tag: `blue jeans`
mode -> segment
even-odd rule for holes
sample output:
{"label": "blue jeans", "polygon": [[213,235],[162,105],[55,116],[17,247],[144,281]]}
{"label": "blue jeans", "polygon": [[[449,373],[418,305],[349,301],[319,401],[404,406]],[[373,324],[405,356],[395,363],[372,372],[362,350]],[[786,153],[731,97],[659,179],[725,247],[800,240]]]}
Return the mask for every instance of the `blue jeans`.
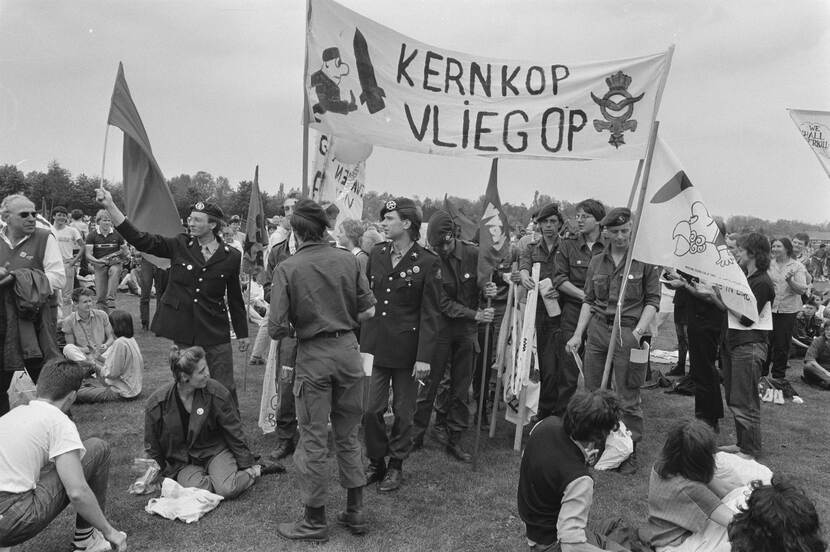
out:
{"label": "blue jeans", "polygon": [[[40,533],[70,502],[54,464],[50,462],[41,472],[35,489],[21,493],[0,493],[0,547],[13,546],[26,541]],[[104,440],[94,438],[83,441],[86,452],[81,460],[84,476],[95,496],[99,505],[103,509],[105,504],[110,460],[110,448]],[[88,528],[89,524],[78,515],[75,526],[82,529]]]}
{"label": "blue jeans", "polygon": [[760,399],[758,391],[758,386],[767,353],[767,343],[748,343],[733,347],[724,357],[725,362],[723,371],[726,402],[732,412],[736,426],[737,444],[743,453],[756,457],[761,453],[761,422]]}

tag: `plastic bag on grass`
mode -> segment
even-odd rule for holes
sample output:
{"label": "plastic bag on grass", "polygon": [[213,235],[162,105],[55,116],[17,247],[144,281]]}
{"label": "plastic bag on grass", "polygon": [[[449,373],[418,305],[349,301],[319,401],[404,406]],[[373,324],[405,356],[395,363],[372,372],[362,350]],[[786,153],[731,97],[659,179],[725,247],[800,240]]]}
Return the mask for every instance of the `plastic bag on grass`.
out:
{"label": "plastic bag on grass", "polygon": [[618,429],[610,433],[606,440],[604,452],[594,467],[597,470],[611,470],[618,467],[633,453],[634,449],[633,439],[630,432],[621,420]]}
{"label": "plastic bag on grass", "polygon": [[160,489],[159,475],[160,473],[160,467],[155,460],[146,458],[135,458],[132,467],[132,472],[140,476],[128,487],[128,493],[139,495],[150,494]]}
{"label": "plastic bag on grass", "polygon": [[193,523],[218,506],[224,497],[205,490],[192,487],[183,487],[175,481],[169,478],[164,478],[162,485],[161,497],[150,499],[145,509],[148,513],[155,514],[171,520],[179,519],[187,523]]}

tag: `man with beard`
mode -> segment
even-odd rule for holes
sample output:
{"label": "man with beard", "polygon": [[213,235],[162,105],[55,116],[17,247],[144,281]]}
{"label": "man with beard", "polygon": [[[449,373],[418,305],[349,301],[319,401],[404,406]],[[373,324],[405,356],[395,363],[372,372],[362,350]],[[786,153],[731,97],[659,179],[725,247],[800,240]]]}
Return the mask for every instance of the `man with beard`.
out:
{"label": "man with beard", "polygon": [[562,416],[569,401],[576,391],[579,372],[574,356],[564,347],[574,334],[585,295],[584,291],[588,267],[592,257],[602,252],[604,247],[601,237],[600,223],[606,215],[604,206],[596,199],[586,199],[576,205],[576,218],[578,233],[570,238],[561,240],[554,259],[555,267],[554,286],[559,290],[562,307],[561,329],[556,351],[560,358],[557,375],[554,382],[556,400],[552,411],[553,415]]}
{"label": "man with beard", "polygon": [[[439,257],[418,244],[421,221],[420,213],[413,201],[407,198],[399,198],[386,202],[380,212],[382,229],[388,241],[375,246],[371,252],[366,269],[370,287],[378,300],[379,312],[375,317],[364,322],[361,329],[361,351],[373,356],[369,401],[364,423],[366,449],[370,462],[367,474],[367,484],[379,482],[378,490],[384,493],[398,489],[402,481],[402,464],[410,452],[412,425],[419,382],[429,375],[433,348],[437,339],[441,315],[439,305],[441,277]],[[390,383],[393,391],[394,424],[388,437],[383,414],[387,409]],[[390,460],[387,468],[386,455]]]}

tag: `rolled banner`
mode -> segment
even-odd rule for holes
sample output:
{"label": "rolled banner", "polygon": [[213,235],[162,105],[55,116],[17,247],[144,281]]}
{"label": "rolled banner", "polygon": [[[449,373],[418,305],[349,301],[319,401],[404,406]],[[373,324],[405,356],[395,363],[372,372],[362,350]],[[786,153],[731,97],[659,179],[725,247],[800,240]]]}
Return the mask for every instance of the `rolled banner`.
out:
{"label": "rolled banner", "polygon": [[555,317],[560,315],[561,311],[558,299],[551,299],[546,297],[546,294],[552,289],[553,285],[549,277],[539,281],[539,295],[542,299],[549,317]]}
{"label": "rolled banner", "polygon": [[361,359],[362,359],[364,375],[368,377],[372,375],[374,358],[374,355],[369,353],[361,353]]}

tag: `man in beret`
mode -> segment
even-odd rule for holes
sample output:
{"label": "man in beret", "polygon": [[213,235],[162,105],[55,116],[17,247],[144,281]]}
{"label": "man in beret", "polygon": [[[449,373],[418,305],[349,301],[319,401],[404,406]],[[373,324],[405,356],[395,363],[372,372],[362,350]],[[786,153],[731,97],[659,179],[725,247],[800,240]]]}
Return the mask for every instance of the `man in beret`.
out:
{"label": "man in beret", "polygon": [[219,382],[229,390],[238,409],[238,402],[233,373],[233,354],[230,335],[229,313],[241,350],[247,349],[248,325],[239,277],[241,253],[221,241],[222,211],[217,205],[199,202],[193,205],[187,221],[189,232],[170,237],[148,233],[138,229],[131,223],[113,202],[111,194],[105,188],[96,191],[96,198],[108,212],[119,233],[140,251],[171,260],[167,285],[159,302],[150,328],[157,336],[171,339],[181,348],[197,345],[204,349],[211,377]]}
{"label": "man in beret", "polygon": [[479,289],[477,281],[478,247],[474,244],[455,238],[453,221],[447,211],[439,210],[429,219],[427,239],[430,245],[439,255],[441,262],[440,272],[443,291],[440,303],[442,314],[442,327],[435,346],[428,385],[421,389],[417,401],[414,423],[413,448],[423,447],[423,438],[429,423],[436,395],[447,365],[450,364],[450,393],[448,404],[436,406],[436,419],[433,437],[440,443],[445,444],[448,454],[463,462],[471,462],[473,457],[463,449],[460,441],[462,432],[467,429],[469,421],[468,399],[473,370],[477,336],[477,323],[493,322],[494,308],[480,308],[479,303],[480,294],[491,297],[496,294],[496,285],[490,282],[483,290]]}
{"label": "man in beret", "polygon": [[[370,461],[366,484],[379,482],[378,491],[389,492],[398,489],[402,481],[402,465],[411,450],[413,419],[418,386],[430,373],[433,349],[437,340],[441,315],[439,304],[441,289],[440,261],[436,254],[419,246],[421,218],[420,211],[412,200],[404,197],[386,201],[380,212],[382,229],[388,241],[378,244],[371,250],[366,269],[370,287],[378,301],[378,312],[375,317],[364,322],[361,329],[361,351],[373,356],[369,401],[364,421],[366,451]],[[387,410],[390,383],[393,391],[393,411],[395,417],[391,433],[388,437],[383,413]]]}
{"label": "man in beret", "polygon": [[363,367],[355,333],[361,322],[374,316],[376,302],[357,260],[351,252],[331,246],[324,238],[328,224],[326,213],[317,203],[303,198],[297,204],[290,221],[297,248],[295,254],[279,263],[273,273],[268,328],[272,340],[288,336],[293,326],[298,341],[294,389],[300,436],[294,460],[300,473],[305,508],[303,516],[295,522],[278,524],[278,533],[286,539],[319,542],[328,541],[328,527],[325,509],[327,498],[328,424],[331,423],[341,484],[347,491],[347,508],[336,519],[356,535],[367,531],[366,517],[363,511],[363,488],[366,482],[358,433],[363,410]]}
{"label": "man in beret", "polygon": [[[549,315],[544,299],[558,301],[559,293],[552,284],[544,294],[540,291],[536,309],[536,335],[540,375],[540,393],[537,414],[537,418],[541,420],[550,415],[557,409],[558,399],[557,383],[560,378],[558,371],[559,359],[555,350],[560,330],[561,314]],[[541,234],[538,240],[532,242],[519,252],[519,268],[522,284],[526,290],[532,290],[536,284],[531,275],[534,265],[540,264],[539,282],[548,280],[551,285],[555,274],[554,258],[559,246],[559,231],[563,223],[563,218],[556,203],[548,203],[541,208],[535,218]]]}
{"label": "man in beret", "polygon": [[616,208],[608,213],[601,223],[605,227],[609,241],[602,253],[594,256],[591,260],[586,274],[585,295],[576,329],[566,345],[568,352],[577,351],[587,330],[584,364],[585,381],[589,391],[600,388],[614,321],[620,325],[620,335],[615,344],[613,359],[613,377],[622,412],[622,420],[631,432],[636,451],[618,468],[621,473],[630,474],[637,470],[636,446],[643,436],[644,425],[640,394],[640,388],[645,379],[646,363],[630,363],[631,350],[639,347],[653,317],[659,308],[660,298],[659,267],[633,260],[628,273],[624,299],[622,303],[620,318],[616,317],[617,305],[624,277],[626,258],[630,244],[632,226],[630,209]]}
{"label": "man in beret", "polygon": [[556,347],[556,352],[559,358],[558,375],[556,382],[556,402],[552,413],[557,416],[562,416],[577,388],[579,371],[574,358],[570,351],[565,349],[565,345],[573,335],[577,325],[584,298],[584,291],[588,266],[593,256],[603,252],[605,245],[601,238],[600,222],[605,218],[606,211],[602,203],[594,199],[586,199],[576,205],[576,221],[578,232],[570,237],[560,240],[559,247],[554,258],[555,270],[553,285],[559,290],[562,313],[560,334]]}

